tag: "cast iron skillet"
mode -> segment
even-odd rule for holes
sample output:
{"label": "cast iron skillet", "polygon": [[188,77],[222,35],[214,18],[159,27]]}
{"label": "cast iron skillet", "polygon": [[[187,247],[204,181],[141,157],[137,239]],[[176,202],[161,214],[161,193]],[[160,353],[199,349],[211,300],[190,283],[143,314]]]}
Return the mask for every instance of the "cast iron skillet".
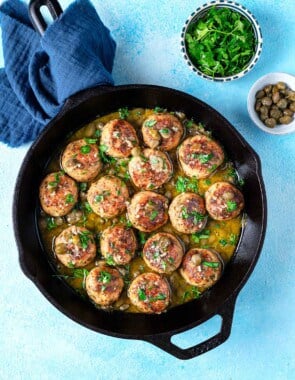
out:
{"label": "cast iron skillet", "polygon": [[[163,87],[146,85],[131,85],[114,87],[99,87],[86,90],[68,99],[60,113],[51,121],[28,151],[18,175],[14,196],[13,214],[15,235],[19,251],[19,261],[24,274],[33,282],[47,299],[59,310],[73,320],[92,330],[115,337],[146,340],[180,359],[189,359],[208,351],[224,342],[230,335],[235,302],[239,292],[249,277],[258,259],[263,243],[266,226],[266,199],[259,157],[243,138],[225,118],[215,110],[201,101],[182,92]],[[214,138],[221,142],[232,160],[241,177],[246,181],[243,190],[245,198],[246,223],[234,256],[227,266],[221,279],[199,299],[175,307],[160,315],[135,314],[117,311],[109,312],[97,309],[88,301],[82,298],[64,282],[54,276],[56,272],[49,262],[40,239],[36,220],[39,207],[38,200],[38,187],[45,174],[48,161],[58,146],[63,143],[66,137],[100,114],[106,114],[124,106],[153,108],[158,106],[183,112],[189,117],[202,122],[208,129],[212,130]],[[193,347],[182,349],[171,342],[172,335],[195,327],[217,314],[222,318],[221,329],[215,336]],[[36,25],[36,8],[48,1],[33,2],[33,20]]]}

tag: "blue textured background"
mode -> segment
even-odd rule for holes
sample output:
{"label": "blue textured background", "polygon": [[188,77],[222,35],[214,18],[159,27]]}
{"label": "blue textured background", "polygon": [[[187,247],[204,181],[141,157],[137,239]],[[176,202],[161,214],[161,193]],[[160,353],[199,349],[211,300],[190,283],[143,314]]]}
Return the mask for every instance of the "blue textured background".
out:
{"label": "blue textured background", "polygon": [[[252,275],[237,299],[231,336],[225,343],[214,350],[189,361],[181,361],[145,342],[122,340],[98,334],[78,325],[57,311],[22,274],[18,265],[18,256],[13,234],[11,216],[12,194],[18,170],[29,146],[12,149],[0,144],[0,206],[1,211],[0,234],[1,246],[0,285],[0,379],[132,379],[168,379],[212,379],[245,380],[259,379],[283,380],[295,378],[295,325],[294,321],[295,307],[294,285],[295,259],[295,208],[294,203],[295,181],[295,135],[273,136],[258,130],[248,117],[246,106],[246,99],[249,88],[256,79],[269,72],[282,71],[295,75],[295,0],[276,1],[272,0],[259,1],[245,0],[239,1],[255,14],[261,26],[264,39],[263,54],[254,70],[241,79],[226,84],[209,82],[196,76],[186,65],[181,55],[179,45],[181,29],[188,15],[205,1],[133,0],[102,1],[95,0],[94,3],[102,19],[111,30],[118,44],[114,72],[115,84],[138,83],[158,84],[185,91],[205,101],[222,113],[242,134],[261,157],[268,200],[268,225],[265,243],[258,263]],[[219,327],[215,320],[207,323],[206,328],[196,328],[177,337],[174,341],[183,347],[191,346]],[[63,8],[71,2],[62,0]],[[4,64],[0,52],[0,65]]]}

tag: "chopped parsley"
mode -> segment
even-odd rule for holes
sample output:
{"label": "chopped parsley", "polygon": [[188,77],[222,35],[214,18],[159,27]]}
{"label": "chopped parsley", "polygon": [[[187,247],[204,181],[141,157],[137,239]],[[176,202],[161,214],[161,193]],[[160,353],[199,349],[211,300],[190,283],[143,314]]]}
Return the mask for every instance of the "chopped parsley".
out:
{"label": "chopped parsley", "polygon": [[204,220],[205,216],[194,210],[189,212],[188,211],[186,207],[182,207],[181,214],[182,218],[185,219],[193,218],[193,224],[197,224],[201,221]]}
{"label": "chopped parsley", "polygon": [[85,250],[88,248],[88,243],[92,241],[92,240],[90,236],[91,233],[88,231],[83,231],[78,233],[79,238],[82,249]]}
{"label": "chopped parsley", "polygon": [[205,164],[209,162],[213,157],[213,154],[211,153],[209,154],[193,154],[193,158],[198,159],[198,160],[201,164]]}
{"label": "chopped parsley", "polygon": [[96,195],[94,199],[94,201],[98,203],[104,200],[105,198],[106,197],[110,195],[111,193],[110,191],[106,190],[105,190],[101,193],[103,194]]}
{"label": "chopped parsley", "polygon": [[159,211],[155,210],[153,210],[150,215],[150,220],[153,221],[156,219],[159,213]]}
{"label": "chopped parsley", "polygon": [[60,175],[63,175],[63,173],[54,173],[54,175],[55,181],[52,181],[48,183],[49,186],[54,188],[57,187],[58,183],[59,185],[60,179]]}
{"label": "chopped parsley", "polygon": [[125,108],[119,108],[119,111],[118,109],[120,119],[125,119],[129,116],[129,112],[128,107],[123,107]]}
{"label": "chopped parsley", "polygon": [[113,256],[109,255],[108,255],[106,259],[106,263],[111,266],[115,266],[116,264],[113,258]]}
{"label": "chopped parsley", "polygon": [[210,235],[210,231],[209,230],[205,230],[205,231],[195,233],[194,232],[191,236],[193,242],[196,243],[200,243],[200,239],[208,239]]}
{"label": "chopped parsley", "polygon": [[154,113],[163,113],[167,111],[167,109],[162,108],[157,106],[157,107],[154,108]]}
{"label": "chopped parsley", "polygon": [[46,226],[48,230],[51,230],[57,227],[55,220],[53,217],[47,217],[46,220]]}
{"label": "chopped parsley", "polygon": [[155,120],[148,120],[143,124],[147,127],[153,127],[156,123],[157,125],[157,121]]}
{"label": "chopped parsley", "polygon": [[108,272],[104,271],[101,271],[99,276],[98,279],[98,280],[104,284],[108,284],[111,280],[112,279],[112,275]]}
{"label": "chopped parsley", "polygon": [[87,183],[85,182],[81,182],[83,183],[79,183],[79,187],[80,191],[85,192],[87,189]]}
{"label": "chopped parsley", "polygon": [[66,195],[66,199],[65,200],[66,204],[73,204],[74,202],[74,198],[73,194],[70,193]]}
{"label": "chopped parsley", "polygon": [[224,247],[228,244],[227,240],[223,239],[220,239],[219,241],[220,245]]}
{"label": "chopped parsley", "polygon": [[91,149],[90,145],[85,145],[81,146],[80,150],[82,154],[86,154],[90,153]]}
{"label": "chopped parsley", "polygon": [[138,233],[139,237],[139,241],[141,245],[144,245],[147,239],[146,234],[144,232],[140,231]]}
{"label": "chopped parsley", "polygon": [[220,264],[219,262],[210,262],[204,261],[203,260],[202,265],[205,266],[212,268],[218,268]]}
{"label": "chopped parsley", "polygon": [[170,129],[167,128],[163,128],[159,130],[160,134],[162,135],[166,135],[170,134]]}
{"label": "chopped parsley", "polygon": [[190,178],[190,179],[185,177],[179,176],[178,177],[175,186],[177,191],[181,193],[184,192],[186,192],[188,190],[198,193],[198,180],[194,177]]}
{"label": "chopped parsley", "polygon": [[187,128],[191,128],[192,127],[194,123],[193,119],[189,120],[188,119],[185,123],[185,127]]}
{"label": "chopped parsley", "polygon": [[160,293],[154,297],[150,297],[149,300],[150,302],[154,302],[160,300],[165,300],[167,298],[165,294],[161,293]]}
{"label": "chopped parsley", "polygon": [[230,200],[226,202],[227,207],[227,211],[230,212],[232,212],[236,210],[237,208],[237,203],[234,201],[230,201]]}
{"label": "chopped parsley", "polygon": [[95,138],[84,138],[84,141],[88,144],[95,144],[97,141],[97,139]]}
{"label": "chopped parsley", "polygon": [[229,244],[234,246],[237,242],[238,236],[235,234],[231,233],[229,237]]}
{"label": "chopped parsley", "polygon": [[139,300],[144,301],[148,298],[147,297],[144,289],[138,289],[138,296]]}

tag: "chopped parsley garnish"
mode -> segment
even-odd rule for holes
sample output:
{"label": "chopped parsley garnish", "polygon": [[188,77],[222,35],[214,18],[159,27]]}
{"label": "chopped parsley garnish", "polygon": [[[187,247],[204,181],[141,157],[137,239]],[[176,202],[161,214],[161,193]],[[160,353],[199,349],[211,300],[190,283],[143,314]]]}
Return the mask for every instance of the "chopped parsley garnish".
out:
{"label": "chopped parsley garnish", "polygon": [[232,212],[236,210],[237,208],[237,203],[234,201],[230,201],[230,200],[226,202],[227,206],[227,210],[228,212]]}
{"label": "chopped parsley garnish", "polygon": [[153,221],[156,219],[159,213],[159,211],[155,210],[153,210],[150,215],[150,220]]}
{"label": "chopped parsley garnish", "polygon": [[160,134],[165,135],[171,134],[170,133],[170,129],[166,128],[161,129],[159,130]]}
{"label": "chopped parsley garnish", "polygon": [[144,289],[138,289],[138,296],[139,300],[144,301],[148,298],[147,297]]}
{"label": "chopped parsley garnish", "polygon": [[84,138],[84,141],[88,144],[95,144],[97,141],[97,139],[95,138]]}
{"label": "chopped parsley garnish", "polygon": [[79,187],[80,191],[85,192],[87,189],[87,183],[85,182],[81,182],[83,183],[79,183]]}
{"label": "chopped parsley garnish", "polygon": [[143,232],[139,231],[138,233],[139,237],[139,241],[141,245],[144,245],[147,239],[146,234]]}
{"label": "chopped parsley garnish", "polygon": [[116,264],[113,258],[113,256],[109,255],[108,255],[106,259],[106,263],[111,266],[115,266]]}
{"label": "chopped parsley garnish", "polygon": [[241,178],[239,179],[238,180],[238,184],[240,187],[244,186],[245,182],[245,180]]}
{"label": "chopped parsley garnish", "polygon": [[167,298],[165,294],[161,293],[160,293],[154,297],[149,297],[149,301],[152,302],[154,302],[160,300],[165,300]]}
{"label": "chopped parsley garnish", "polygon": [[200,243],[200,239],[208,239],[210,235],[210,231],[209,230],[205,230],[205,231],[195,233],[194,232],[191,236],[193,242],[196,243]]}
{"label": "chopped parsley garnish", "polygon": [[153,127],[156,123],[157,125],[157,121],[155,120],[149,120],[147,121],[143,124],[147,127]]}
{"label": "chopped parsley garnish", "polygon": [[126,119],[129,115],[129,111],[127,107],[123,107],[125,108],[119,108],[119,111],[118,109],[120,119]]}
{"label": "chopped parsley garnish", "polygon": [[211,172],[215,171],[217,167],[217,166],[218,165],[214,164],[210,167],[212,168],[208,168],[208,171]]}
{"label": "chopped parsley garnish", "polygon": [[211,153],[209,154],[193,154],[194,156],[192,157],[198,159],[198,160],[201,164],[205,164],[209,162],[213,157],[213,154]]}
{"label": "chopped parsley garnish", "polygon": [[91,150],[91,149],[90,145],[85,145],[80,148],[81,153],[86,154],[88,154]]}
{"label": "chopped parsley garnish", "polygon": [[229,244],[234,246],[237,242],[238,236],[235,234],[231,233],[229,239]]}
{"label": "chopped parsley garnish", "polygon": [[74,196],[70,193],[66,195],[66,199],[65,200],[66,204],[73,204],[74,202]]}
{"label": "chopped parsley garnish", "polygon": [[154,113],[163,113],[167,111],[166,109],[159,107],[155,107],[154,109]]}
{"label": "chopped parsley garnish", "polygon": [[223,239],[220,239],[219,241],[220,245],[224,247],[228,244],[227,240]]}
{"label": "chopped parsley garnish", "polygon": [[110,195],[111,193],[110,191],[106,190],[105,190],[101,193],[103,194],[96,195],[94,199],[94,201],[98,203],[104,200],[105,198],[106,197]]}
{"label": "chopped parsley garnish", "polygon": [[185,219],[193,218],[193,224],[197,224],[201,221],[204,220],[205,216],[194,210],[189,212],[188,211],[186,207],[182,207],[181,214],[182,218]]}
{"label": "chopped parsley garnish", "polygon": [[118,221],[127,227],[132,227],[132,224],[129,219],[125,216],[122,216],[118,219],[120,220]]}
{"label": "chopped parsley garnish", "polygon": [[116,163],[116,159],[115,159],[112,157],[107,156],[106,152],[108,151],[108,146],[107,146],[103,144],[99,146],[99,151],[101,159],[103,163]]}
{"label": "chopped parsley garnish", "polygon": [[74,263],[70,263],[67,265],[71,268],[73,268],[72,275],[56,275],[56,277],[67,279],[77,279],[81,278],[83,279],[82,284],[83,289],[85,289],[86,283],[86,279],[89,272],[87,269],[83,268],[74,268]]}
{"label": "chopped parsley garnish", "polygon": [[108,284],[111,280],[112,279],[112,275],[108,272],[104,271],[101,271],[99,276],[98,279],[98,280],[104,284]]}
{"label": "chopped parsley garnish", "polygon": [[191,290],[193,297],[194,298],[196,299],[200,297],[201,293],[196,286],[193,286],[191,289]]}
{"label": "chopped parsley garnish", "polygon": [[203,260],[202,265],[205,266],[212,268],[218,268],[220,264],[219,262],[210,262],[204,261]]}
{"label": "chopped parsley garnish", "polygon": [[88,243],[91,242],[90,232],[88,231],[83,231],[78,233],[79,238],[82,249],[86,250],[88,247]]}
{"label": "chopped parsley garnish", "polygon": [[84,210],[88,213],[92,212],[93,211],[89,203],[88,202],[84,202],[82,206]]}
{"label": "chopped parsley garnish", "polygon": [[47,217],[46,220],[46,226],[48,230],[51,230],[57,227],[55,220],[53,217]]}
{"label": "chopped parsley garnish", "polygon": [[101,136],[101,131],[102,130],[98,129],[96,130],[94,135],[96,136],[94,137],[98,137],[97,138]]}
{"label": "chopped parsley garnish", "polygon": [[193,119],[189,120],[188,119],[185,123],[185,127],[187,128],[191,128],[192,127],[194,123]]}
{"label": "chopped parsley garnish", "polygon": [[205,184],[209,186],[210,184],[211,186],[211,180],[209,179],[205,179]]}
{"label": "chopped parsley garnish", "polygon": [[51,187],[55,187],[53,188],[57,187],[58,183],[59,185],[60,179],[60,175],[63,175],[63,173],[61,172],[57,173],[54,173],[54,175],[55,181],[52,181],[47,184]]}
{"label": "chopped parsley garnish", "polygon": [[178,177],[175,186],[177,191],[181,193],[181,192],[185,192],[188,190],[192,191],[196,193],[198,192],[198,180],[194,177],[193,177],[189,179],[185,177],[179,176]]}

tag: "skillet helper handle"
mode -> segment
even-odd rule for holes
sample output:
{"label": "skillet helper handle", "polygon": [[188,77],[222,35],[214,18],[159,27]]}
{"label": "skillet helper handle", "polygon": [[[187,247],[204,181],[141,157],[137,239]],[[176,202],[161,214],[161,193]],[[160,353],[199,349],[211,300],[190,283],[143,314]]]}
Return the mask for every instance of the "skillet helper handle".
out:
{"label": "skillet helper handle", "polygon": [[41,12],[41,7],[45,5],[48,9],[54,21],[55,20],[63,13],[63,12],[62,8],[57,0],[31,0],[29,6],[29,13],[32,24],[37,32],[42,36],[45,32],[48,26]]}
{"label": "skillet helper handle", "polygon": [[155,335],[144,339],[151,343],[172,355],[180,359],[184,360],[191,359],[209,351],[215,348],[225,342],[229,336],[231,331],[234,309],[235,307],[236,295],[228,300],[216,314],[220,315],[222,319],[221,329],[217,334],[203,342],[191,347],[184,349],[177,346],[171,342],[172,334]]}

